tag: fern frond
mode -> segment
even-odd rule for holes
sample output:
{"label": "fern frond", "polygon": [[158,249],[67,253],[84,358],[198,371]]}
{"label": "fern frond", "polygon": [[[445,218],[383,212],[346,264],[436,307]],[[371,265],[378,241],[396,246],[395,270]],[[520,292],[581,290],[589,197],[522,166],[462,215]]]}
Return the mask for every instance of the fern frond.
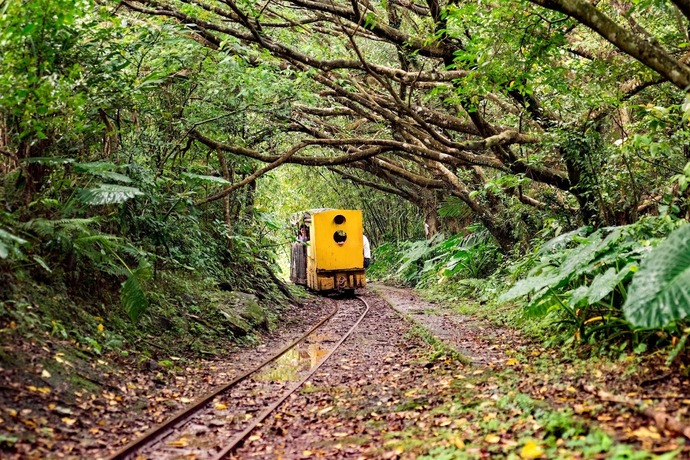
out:
{"label": "fern frond", "polygon": [[439,216],[449,218],[453,218],[464,219],[470,216],[472,212],[468,205],[458,198],[453,196],[451,196],[442,203],[438,209]]}
{"label": "fern frond", "polygon": [[120,292],[121,301],[131,319],[136,322],[142,314],[147,310],[149,304],[144,286],[145,282],[152,277],[152,268],[146,259],[142,259],[136,269],[132,271],[127,279],[122,285]]}

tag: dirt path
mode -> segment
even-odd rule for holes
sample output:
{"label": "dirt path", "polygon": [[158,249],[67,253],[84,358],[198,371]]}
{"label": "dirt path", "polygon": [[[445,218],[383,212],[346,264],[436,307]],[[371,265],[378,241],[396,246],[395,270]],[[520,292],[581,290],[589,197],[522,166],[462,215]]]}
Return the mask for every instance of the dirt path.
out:
{"label": "dirt path", "polygon": [[499,328],[455,312],[448,308],[441,305],[424,301],[413,291],[409,289],[399,288],[378,284],[373,284],[368,287],[373,292],[379,295],[393,308],[428,330],[431,334],[469,359],[475,365],[493,366],[505,364],[507,358],[502,345],[509,343],[513,346],[521,344],[521,340],[518,332],[514,330]]}
{"label": "dirt path", "polygon": [[[582,385],[612,385],[615,390],[624,391],[623,383],[631,383],[631,375],[622,376],[615,367],[588,366],[588,361],[574,363],[554,350],[549,351],[522,338],[518,332],[460,315],[445,307],[423,301],[411,290],[372,284],[368,297],[373,311],[355,335],[323,370],[319,371],[299,395],[295,395],[232,457],[237,459],[350,458],[453,459],[516,458],[580,459],[591,458],[650,459],[663,452],[670,458],[688,458],[688,450],[677,434],[658,427],[654,421],[625,406],[611,404],[583,391]],[[429,333],[469,359],[459,359],[441,355],[421,339]]]}
{"label": "dirt path", "polygon": [[[454,313],[448,308],[421,300],[410,290],[374,285],[364,293],[372,309],[355,333],[319,371],[247,440],[233,458],[272,459],[327,458],[377,459],[382,458],[426,459],[523,458],[573,459],[596,458],[654,458],[652,453],[670,452],[669,458],[690,458],[681,438],[627,407],[603,401],[581,389],[592,384],[635,398],[634,389],[644,386],[644,394],[665,397],[663,409],[682,420],[690,404],[685,393],[687,378],[652,375],[642,366],[626,371],[614,364],[589,361],[576,362],[555,350],[546,350],[522,338],[519,333]],[[41,368],[0,369],[0,457],[13,459],[72,458],[103,458],[113,446],[122,445],[200,395],[281,347],[324,313],[318,297],[287,315],[280,330],[265,337],[259,347],[231,352],[223,359],[177,365],[165,370],[143,366],[117,367],[105,357],[98,378],[103,385],[94,390],[67,394],[63,389],[40,386],[26,377],[41,375]],[[48,357],[63,359],[51,349]],[[447,352],[450,348],[466,357]],[[437,338],[447,347],[438,347]]]}

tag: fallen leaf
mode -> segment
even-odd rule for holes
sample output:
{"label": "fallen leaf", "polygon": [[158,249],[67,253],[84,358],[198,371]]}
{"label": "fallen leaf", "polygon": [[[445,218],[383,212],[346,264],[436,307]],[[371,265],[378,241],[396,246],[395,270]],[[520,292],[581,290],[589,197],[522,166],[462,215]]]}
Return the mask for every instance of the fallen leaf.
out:
{"label": "fallen leaf", "polygon": [[528,440],[525,444],[525,446],[521,449],[520,454],[521,459],[536,459],[543,456],[544,452],[542,448],[536,442],[532,440]]}
{"label": "fallen leaf", "polygon": [[458,436],[456,436],[451,438],[450,437],[450,442],[458,449],[463,449],[465,448],[465,444],[463,439]]}
{"label": "fallen leaf", "polygon": [[334,409],[334,407],[332,406],[328,406],[330,407],[327,407],[318,411],[318,414],[321,415],[322,415]]}
{"label": "fallen leaf", "polygon": [[519,364],[519,362],[517,359],[513,358],[506,360],[506,365],[511,366],[513,366]]}
{"label": "fallen leaf", "polygon": [[98,332],[102,334],[104,331],[104,327],[102,323],[97,326],[97,328]]}
{"label": "fallen leaf", "polygon": [[77,419],[67,418],[69,417],[64,417],[60,420],[62,420],[62,422],[69,426],[74,425],[77,421]]}
{"label": "fallen leaf", "polygon": [[50,372],[45,369],[43,369],[41,375],[42,378],[50,378],[51,376]]}
{"label": "fallen leaf", "polygon": [[495,434],[490,434],[486,436],[485,436],[484,440],[488,443],[493,444],[498,444],[496,443],[500,442],[501,437]]}
{"label": "fallen leaf", "polygon": [[169,443],[167,444],[173,447],[185,447],[187,446],[189,442],[187,438],[183,437]]}
{"label": "fallen leaf", "polygon": [[228,408],[228,406],[224,404],[216,404],[215,407],[215,409],[220,410],[224,410]]}
{"label": "fallen leaf", "polygon": [[660,439],[661,437],[654,427],[647,428],[645,427],[641,427],[631,433],[631,434],[639,439]]}

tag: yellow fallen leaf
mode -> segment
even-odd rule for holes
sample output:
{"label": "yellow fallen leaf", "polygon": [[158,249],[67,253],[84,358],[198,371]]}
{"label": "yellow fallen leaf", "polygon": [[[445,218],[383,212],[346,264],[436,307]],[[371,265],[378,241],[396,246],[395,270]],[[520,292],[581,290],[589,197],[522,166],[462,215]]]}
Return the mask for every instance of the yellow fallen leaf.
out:
{"label": "yellow fallen leaf", "polygon": [[308,450],[304,450],[302,454],[302,455],[307,457],[312,455],[312,452]]}
{"label": "yellow fallen leaf", "polygon": [[336,437],[344,437],[348,436],[348,433],[345,433],[342,432],[338,433],[333,433],[333,436]]}
{"label": "yellow fallen leaf", "polygon": [[528,440],[525,444],[525,446],[521,449],[520,453],[520,457],[525,460],[530,459],[536,459],[544,455],[544,451],[536,442],[532,440]]}
{"label": "yellow fallen leaf", "polygon": [[450,437],[450,442],[458,449],[463,449],[465,448],[465,444],[463,439],[458,436],[456,436],[451,438]]}
{"label": "yellow fallen leaf", "polygon": [[50,372],[45,369],[43,369],[41,375],[42,378],[50,378],[51,376]]}
{"label": "yellow fallen leaf", "polygon": [[102,334],[104,331],[104,327],[102,323],[97,326],[97,328],[98,332]]}
{"label": "yellow fallen leaf", "polygon": [[220,410],[224,410],[228,408],[228,406],[224,404],[216,404],[215,407],[215,409]]}
{"label": "yellow fallen leaf", "polygon": [[334,407],[332,406],[328,406],[330,407],[327,407],[318,411],[318,414],[321,415],[322,415],[334,409]]}
{"label": "yellow fallen leaf", "polygon": [[38,388],[37,391],[43,394],[49,394],[51,391],[52,390],[48,387],[40,387],[42,388]]}
{"label": "yellow fallen leaf", "polygon": [[182,437],[174,441],[169,442],[168,445],[169,445],[173,447],[186,447],[189,443],[187,438]]}
{"label": "yellow fallen leaf", "polygon": [[250,441],[256,441],[261,439],[261,436],[259,435],[252,435],[248,437],[249,442]]}
{"label": "yellow fallen leaf", "polygon": [[77,419],[67,418],[69,417],[64,417],[60,420],[62,420],[62,422],[69,426],[70,426],[76,423],[77,421]]}
{"label": "yellow fallen leaf", "polygon": [[654,427],[647,428],[645,427],[641,427],[631,433],[631,434],[639,439],[660,439],[661,437]]}
{"label": "yellow fallen leaf", "polygon": [[519,362],[517,359],[513,358],[506,360],[506,365],[511,366],[513,366],[519,364]]}
{"label": "yellow fallen leaf", "polygon": [[192,400],[186,397],[182,397],[178,399],[180,402],[185,403],[190,403]]}
{"label": "yellow fallen leaf", "polygon": [[490,434],[486,436],[485,436],[484,440],[488,443],[492,444],[496,444],[500,442],[501,437],[495,434]]}

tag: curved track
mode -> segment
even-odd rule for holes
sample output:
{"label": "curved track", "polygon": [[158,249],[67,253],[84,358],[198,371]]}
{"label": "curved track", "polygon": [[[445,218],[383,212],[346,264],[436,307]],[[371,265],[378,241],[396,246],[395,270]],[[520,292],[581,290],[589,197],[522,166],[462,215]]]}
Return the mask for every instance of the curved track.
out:
{"label": "curved track", "polygon": [[[340,300],[335,309],[301,336],[255,367],[243,373],[231,381],[198,399],[185,409],[176,413],[163,423],[156,426],[111,456],[109,460],[152,458],[159,459],[191,455],[199,459],[223,459],[236,448],[248,435],[286,399],[301,387],[353,332],[369,311],[369,306],[364,299],[357,297],[353,300]],[[311,356],[312,364],[309,369],[304,369],[286,381],[279,377],[272,377],[271,366],[275,366],[281,357],[303,355],[305,351],[298,351],[298,347],[308,341],[333,344],[317,352],[318,362]],[[359,308],[352,305],[356,300]]]}

